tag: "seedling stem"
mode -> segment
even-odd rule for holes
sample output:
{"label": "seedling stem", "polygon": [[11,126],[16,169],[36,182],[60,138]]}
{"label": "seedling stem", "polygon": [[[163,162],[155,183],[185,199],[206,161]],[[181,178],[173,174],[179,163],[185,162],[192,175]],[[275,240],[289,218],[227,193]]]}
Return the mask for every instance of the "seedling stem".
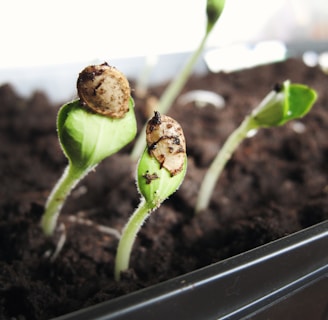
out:
{"label": "seedling stem", "polygon": [[[159,101],[157,109],[161,114],[167,114],[174,101],[184,86],[193,70],[194,67],[197,62],[203,51],[208,38],[215,25],[222,13],[225,4],[225,0],[208,0],[206,9],[207,17],[207,24],[205,33],[198,46],[193,52],[182,69],[173,79],[165,90]],[[131,158],[135,161],[137,161],[145,147],[145,131],[146,125],[145,125],[136,141],[133,149],[131,154]]]}
{"label": "seedling stem", "polygon": [[287,80],[281,85],[277,85],[262,101],[244,120],[241,124],[228,138],[208,169],[201,184],[200,190],[195,209],[197,213],[207,208],[216,183],[225,165],[241,142],[245,139],[251,130],[256,130],[262,128],[266,128],[284,125],[286,123],[291,120],[300,118],[307,114],[312,107],[317,97],[316,92],[312,89],[304,85],[298,84],[291,84]]}
{"label": "seedling stem", "polygon": [[128,269],[133,244],[138,232],[150,213],[160,206],[162,202],[175,192],[179,187],[183,180],[186,172],[187,163],[185,139],[180,125],[170,117],[162,116],[156,111],[154,117],[148,121],[146,131],[147,145],[139,161],[137,171],[137,184],[139,192],[142,196],[139,207],[134,212],[124,228],[119,243],[116,256],[114,276],[117,281],[120,280],[121,272]]}

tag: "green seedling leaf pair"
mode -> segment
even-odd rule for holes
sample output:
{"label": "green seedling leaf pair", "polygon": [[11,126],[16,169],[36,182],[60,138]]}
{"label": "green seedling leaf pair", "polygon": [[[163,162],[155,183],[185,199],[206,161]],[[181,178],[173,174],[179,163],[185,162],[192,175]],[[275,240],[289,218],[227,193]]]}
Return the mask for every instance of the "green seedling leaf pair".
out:
{"label": "green seedling leaf pair", "polygon": [[84,176],[93,169],[104,159],[115,153],[135,138],[137,129],[134,111],[134,103],[131,97],[128,83],[125,77],[116,69],[106,64],[88,67],[80,73],[77,85],[80,99],[66,104],[59,110],[57,121],[58,136],[62,149],[68,160],[68,165],[62,176],[49,196],[41,222],[41,227],[46,235],[52,235],[55,229],[60,210],[64,204],[69,193]]}
{"label": "green seedling leaf pair", "polygon": [[133,139],[136,133],[136,128],[134,112],[134,103],[131,97],[128,104],[129,112],[121,119],[110,118],[96,113],[91,112],[81,105],[80,100],[76,100],[63,106],[60,110],[58,114],[57,126],[59,139],[63,150],[71,165],[82,170],[92,168],[98,164],[104,159],[118,151]]}
{"label": "green seedling leaf pair", "polygon": [[309,112],[313,105],[316,99],[316,94],[314,90],[302,84],[290,84],[290,81],[286,81],[281,85],[276,85],[273,91],[266,96],[257,108],[253,110],[251,117],[253,118],[256,128],[272,127],[277,126],[281,126],[290,121],[296,119],[301,118]]}
{"label": "green seedling leaf pair", "polygon": [[187,167],[187,160],[185,139],[180,125],[173,119],[155,112],[154,117],[148,121],[146,132],[147,145],[139,161],[137,171],[137,181],[138,189],[142,197],[139,206],[132,215],[124,228],[118,247],[115,265],[115,279],[120,281],[121,272],[128,269],[131,252],[137,234],[141,227],[152,211],[159,207],[163,201],[171,195],[178,189],[184,178]]}
{"label": "green seedling leaf pair", "polygon": [[216,183],[225,165],[241,142],[247,137],[250,131],[255,130],[283,125],[289,121],[300,118],[308,113],[316,100],[317,96],[316,92],[312,89],[302,84],[292,84],[287,80],[281,85],[277,85],[263,100],[253,111],[250,115],[246,117],[239,127],[230,135],[220,151],[213,161],[205,175],[201,185],[196,205],[196,212],[199,212],[207,208]]}

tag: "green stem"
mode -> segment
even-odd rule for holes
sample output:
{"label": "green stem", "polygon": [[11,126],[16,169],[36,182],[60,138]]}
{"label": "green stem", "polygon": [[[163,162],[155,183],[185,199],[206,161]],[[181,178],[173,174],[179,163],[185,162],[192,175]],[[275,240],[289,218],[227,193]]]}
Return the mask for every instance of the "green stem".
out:
{"label": "green stem", "polygon": [[132,215],[124,228],[118,247],[116,256],[115,267],[115,280],[119,281],[120,279],[121,272],[128,269],[129,265],[130,257],[132,249],[136,236],[144,222],[147,218],[153,209],[153,206],[148,203],[143,199],[139,206]]}
{"label": "green stem", "polygon": [[[211,32],[207,32],[204,36],[197,49],[192,54],[182,70],[177,75],[169,85],[164,92],[160,99],[159,104],[157,110],[162,114],[166,114],[170,108],[172,104],[182,89],[191,73],[204,48],[208,37]],[[146,125],[145,125],[140,134],[135,144],[131,154],[131,158],[135,161],[139,158],[145,147]]]}
{"label": "green stem", "polygon": [[205,175],[200,188],[196,205],[196,214],[207,208],[214,189],[216,183],[225,165],[239,145],[246,137],[249,131],[257,127],[254,123],[253,117],[247,116],[241,124],[228,138],[224,144],[222,148],[213,161],[210,166]]}
{"label": "green stem", "polygon": [[48,198],[45,208],[45,211],[42,217],[41,224],[44,233],[49,236],[53,234],[60,211],[64,204],[65,200],[71,191],[76,185],[91,169],[87,170],[74,167],[70,164],[65,170],[61,178],[55,186]]}

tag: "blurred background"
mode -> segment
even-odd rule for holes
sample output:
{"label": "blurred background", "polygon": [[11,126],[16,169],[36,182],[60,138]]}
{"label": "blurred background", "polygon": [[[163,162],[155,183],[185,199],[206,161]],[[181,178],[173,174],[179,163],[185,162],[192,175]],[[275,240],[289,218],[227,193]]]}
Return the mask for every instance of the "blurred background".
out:
{"label": "blurred background", "polygon": [[[68,87],[75,86],[76,73],[86,64],[107,61],[117,61],[117,67],[122,69],[121,62],[133,73],[138,73],[144,66],[145,60],[156,62],[157,56],[191,51],[197,46],[205,30],[205,14],[206,0],[127,0],[123,1],[115,0],[59,0],[55,1],[39,0],[13,0],[0,2],[1,17],[0,22],[1,43],[0,58],[0,84],[8,81],[14,84],[23,95],[36,88],[49,90],[47,75],[55,77],[50,94],[53,99],[66,99],[68,92],[67,84],[73,81]],[[326,42],[328,38],[328,6],[326,0],[226,0],[226,8],[219,22],[215,27],[207,44],[207,48],[229,48],[236,45],[254,43],[267,40],[288,43]],[[136,61],[136,65],[127,65],[123,60],[131,57],[140,57]],[[67,82],[63,83],[64,76]]]}

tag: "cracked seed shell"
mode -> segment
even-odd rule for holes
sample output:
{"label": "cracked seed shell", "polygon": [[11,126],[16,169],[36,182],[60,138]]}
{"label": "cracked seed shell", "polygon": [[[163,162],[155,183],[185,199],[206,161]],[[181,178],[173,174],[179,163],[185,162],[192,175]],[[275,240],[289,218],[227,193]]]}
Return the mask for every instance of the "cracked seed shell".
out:
{"label": "cracked seed shell", "polygon": [[165,115],[160,115],[160,113],[156,111],[153,117],[148,121],[146,131],[146,138],[149,154],[157,159],[161,168],[163,167],[169,171],[172,177],[177,174],[183,169],[186,155],[186,145],[183,131],[179,123],[170,117]]}

